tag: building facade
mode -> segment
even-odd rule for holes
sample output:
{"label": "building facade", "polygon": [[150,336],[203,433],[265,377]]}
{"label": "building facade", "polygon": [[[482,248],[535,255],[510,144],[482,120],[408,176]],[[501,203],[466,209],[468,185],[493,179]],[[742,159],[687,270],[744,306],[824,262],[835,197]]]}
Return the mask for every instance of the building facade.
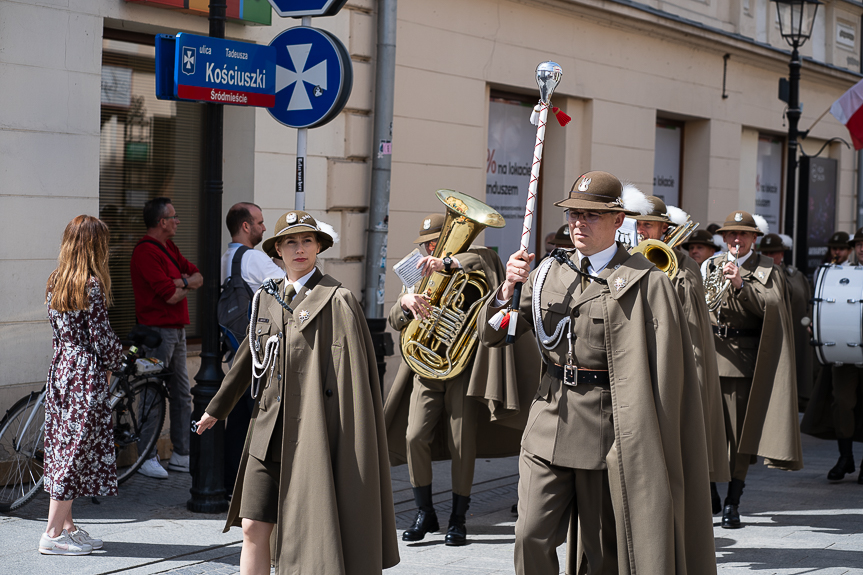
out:
{"label": "building facade", "polygon": [[[739,208],[762,214],[783,233],[786,107],[777,97],[778,78],[788,76],[788,48],[779,34],[775,5],[767,0],[400,0],[398,18],[387,268],[407,254],[424,214],[443,210],[433,191],[453,188],[485,200],[508,218],[503,232],[487,232],[477,240],[497,249],[504,261],[519,242],[535,129],[527,122],[538,95],[534,73],[537,63],[554,59],[565,71],[552,101],[573,119],[565,128],[551,122],[546,134],[534,238],[541,238],[564,223],[562,212],[553,206],[585,170],[606,170],[685,209],[704,226]],[[135,322],[127,267],[131,248],[144,231],[139,209],[149,197],[172,196],[181,221],[177,242],[192,262],[202,253],[200,224],[202,105],[155,99],[154,35],[182,31],[205,35],[208,27],[202,1],[48,0],[0,0],[0,201],[8,223],[0,232],[0,410],[44,382],[52,349],[44,302],[44,282],[55,265],[62,231],[72,216],[98,213],[112,228],[112,272],[116,301],[111,320],[120,336]],[[349,49],[354,71],[353,92],[343,112],[329,124],[309,131],[305,206],[314,216],[334,225],[343,240],[323,256],[323,268],[362,298],[372,157],[383,147],[372,139],[377,13],[376,0],[349,0],[337,16],[312,21],[337,35]],[[261,205],[268,225],[293,206],[296,133],[273,120],[265,109],[225,106],[223,211],[241,199]],[[803,47],[801,130],[808,129],[828,107],[860,78],[861,1],[828,0],[819,9],[812,39]],[[821,227],[851,231],[857,226],[857,155],[832,137],[847,138],[846,129],[827,114],[800,144],[806,155],[820,152],[817,176],[833,181],[816,198]],[[281,30],[300,23],[273,15],[266,25],[266,0],[231,0],[227,38],[266,44]],[[390,271],[386,280],[385,305],[391,306],[402,287]],[[200,335],[194,299],[189,336]],[[230,239],[223,229],[221,252]],[[185,10],[165,8],[178,2]]]}

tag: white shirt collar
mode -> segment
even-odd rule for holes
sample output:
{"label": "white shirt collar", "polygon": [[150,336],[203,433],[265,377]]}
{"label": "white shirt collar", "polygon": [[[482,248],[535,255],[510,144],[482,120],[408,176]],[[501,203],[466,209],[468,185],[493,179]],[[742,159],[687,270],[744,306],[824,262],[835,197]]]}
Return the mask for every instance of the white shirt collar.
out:
{"label": "white shirt collar", "polygon": [[[617,252],[618,247],[616,242],[609,247],[597,253],[587,257],[589,258],[590,264],[588,268],[589,273],[596,275],[606,268],[611,260]],[[584,256],[580,251],[576,250],[579,260],[579,266]]]}
{"label": "white shirt collar", "polygon": [[745,264],[745,263],[750,257],[753,253],[754,250],[751,247],[750,250],[746,255],[739,258],[734,258],[729,249],[728,256],[729,261],[735,261],[736,265],[741,266]]}
{"label": "white shirt collar", "polygon": [[299,293],[300,289],[305,285],[310,278],[316,271],[316,267],[312,267],[314,268],[308,273],[295,282],[291,282],[286,275],[286,283],[292,283],[295,289],[295,293]]}

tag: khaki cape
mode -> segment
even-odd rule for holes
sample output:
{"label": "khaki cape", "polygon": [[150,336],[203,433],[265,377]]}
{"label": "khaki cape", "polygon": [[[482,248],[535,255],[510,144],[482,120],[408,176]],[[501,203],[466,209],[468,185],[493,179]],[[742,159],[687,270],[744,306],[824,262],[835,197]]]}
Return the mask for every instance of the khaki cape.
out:
{"label": "khaki cape", "polygon": [[806,276],[794,267],[781,265],[785,273],[791,296],[790,303],[790,309],[794,334],[794,341],[797,360],[797,385],[799,398],[806,400],[812,396],[814,384],[814,355],[813,348],[809,343],[811,338],[808,328],[800,322],[805,317],[812,319],[810,300],[812,296],[810,284]]}
{"label": "khaki cape", "polygon": [[[280,409],[281,433],[281,466],[278,519],[271,548],[278,574],[374,575],[399,562],[391,482],[376,360],[364,314],[352,294],[333,278],[316,273],[308,282],[312,289],[302,288],[291,303],[294,313],[286,312],[273,297],[261,292],[258,320],[250,329],[251,336],[260,342],[261,353],[269,336],[279,337],[279,352],[275,372],[261,383],[224,531],[242,524],[238,516],[244,474],[250,451],[266,450],[267,437],[256,437],[256,424],[263,415],[262,402],[269,412]],[[251,383],[251,354],[247,338],[240,347],[234,363],[206,412],[223,420]],[[281,292],[284,279],[277,281]]]}
{"label": "khaki cape", "polygon": [[[790,299],[784,273],[768,257],[755,253],[739,269],[745,285],[740,294],[754,299],[764,312],[763,320],[751,390],[744,423],[737,452],[765,457],[767,466],[790,470],[800,470],[803,466],[798,413],[794,337],[788,303]],[[714,262],[719,268],[727,262],[726,253]]]}
{"label": "khaki cape", "polygon": [[[504,348],[488,348],[480,343],[477,347],[473,363],[456,378],[467,378],[466,394],[488,408],[480,410],[476,439],[477,457],[505,457],[519,454],[521,434],[527,419],[527,410],[539,384],[540,355],[532,337],[519,338],[514,347]],[[391,465],[396,466],[407,462],[406,435],[411,395],[415,374],[403,360],[392,385],[386,390],[384,410]],[[485,247],[473,247],[467,252],[455,256],[466,271],[484,270],[489,286],[496,286],[503,280],[505,270],[496,252]],[[448,428],[446,418],[439,418],[431,448],[432,460],[451,460],[447,438]],[[389,322],[395,327],[404,321],[393,322],[393,316],[402,314],[396,303]]]}
{"label": "khaki cape", "polygon": [[[607,287],[595,282],[568,307],[570,314],[585,303],[600,297],[606,329],[606,347],[614,421],[614,442],[606,460],[616,522],[620,574],[646,575],[704,575],[716,573],[714,540],[709,493],[709,474],[701,394],[697,386],[684,384],[699,380],[682,306],[668,277],[639,254],[629,255],[618,242],[618,253],[600,276],[608,280]],[[575,541],[567,540],[567,573],[580,573]],[[519,332],[531,329],[522,312],[518,315]],[[489,306],[481,313],[480,329],[492,330],[483,320]],[[580,280],[571,272],[573,283]]]}
{"label": "khaki cape", "polygon": [[672,282],[680,300],[689,330],[697,369],[706,429],[707,451],[711,482],[727,482],[731,480],[727,451],[721,390],[714,343],[709,313],[705,300],[705,294],[700,269],[694,260],[680,250],[674,249],[678,262],[678,274]]}

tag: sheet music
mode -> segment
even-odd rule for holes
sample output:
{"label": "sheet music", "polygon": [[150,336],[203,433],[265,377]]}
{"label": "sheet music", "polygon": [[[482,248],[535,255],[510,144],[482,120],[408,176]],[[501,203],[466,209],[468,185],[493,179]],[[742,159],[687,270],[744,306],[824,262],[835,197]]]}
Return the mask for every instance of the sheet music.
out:
{"label": "sheet music", "polygon": [[415,249],[393,266],[393,270],[406,287],[410,288],[419,282],[423,276],[421,270],[416,267],[419,262],[423,257],[420,253],[418,249]]}

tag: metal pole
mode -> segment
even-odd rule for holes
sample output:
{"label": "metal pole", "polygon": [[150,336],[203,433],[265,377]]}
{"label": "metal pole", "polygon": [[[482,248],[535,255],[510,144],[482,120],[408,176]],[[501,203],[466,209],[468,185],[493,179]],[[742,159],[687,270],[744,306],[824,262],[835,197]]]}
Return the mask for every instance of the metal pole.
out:
{"label": "metal pole", "polygon": [[[784,230],[792,236],[794,247],[792,254],[793,262],[799,269],[806,270],[807,230],[801,228],[799,218],[808,214],[808,197],[798,197],[796,181],[798,162],[797,158],[799,130],[798,125],[801,114],[799,103],[799,89],[801,64],[796,43],[793,47],[789,64],[789,95],[787,117],[789,122],[788,137],[788,148],[786,180],[786,204]],[[798,219],[795,220],[795,208],[798,212]]]}
{"label": "metal pole", "polygon": [[397,0],[380,0],[377,4],[378,9],[374,122],[372,149],[372,171],[365,272],[364,309],[375,344],[379,370],[382,377],[383,356],[389,344],[385,332],[384,303],[391,168],[391,157],[389,146],[392,142],[392,136],[397,16]]}
{"label": "metal pole", "polygon": [[[195,377],[196,385],[192,390],[193,400],[193,417],[199,421],[210,401],[219,389],[224,376],[219,355],[219,328],[217,318],[217,303],[219,295],[221,228],[221,206],[223,187],[222,171],[223,153],[223,105],[207,103],[205,107],[205,174],[202,207],[203,250],[202,269],[204,284],[201,291],[202,337],[201,366]],[[221,513],[228,509],[224,486],[224,421],[219,421],[216,426],[203,435],[191,434],[190,472],[192,477],[191,499],[186,503],[189,511],[205,513]],[[225,38],[226,0],[211,0],[209,7],[209,36],[216,38]],[[189,426],[191,422],[180,422],[184,426]]]}
{"label": "metal pole", "polygon": [[[307,153],[307,144],[308,128],[299,128],[297,131],[297,148],[296,171],[296,184],[294,210],[298,210],[305,211],[305,193],[304,189],[305,173],[305,168]],[[301,19],[301,25],[305,27],[311,27],[311,16],[303,16]]]}

